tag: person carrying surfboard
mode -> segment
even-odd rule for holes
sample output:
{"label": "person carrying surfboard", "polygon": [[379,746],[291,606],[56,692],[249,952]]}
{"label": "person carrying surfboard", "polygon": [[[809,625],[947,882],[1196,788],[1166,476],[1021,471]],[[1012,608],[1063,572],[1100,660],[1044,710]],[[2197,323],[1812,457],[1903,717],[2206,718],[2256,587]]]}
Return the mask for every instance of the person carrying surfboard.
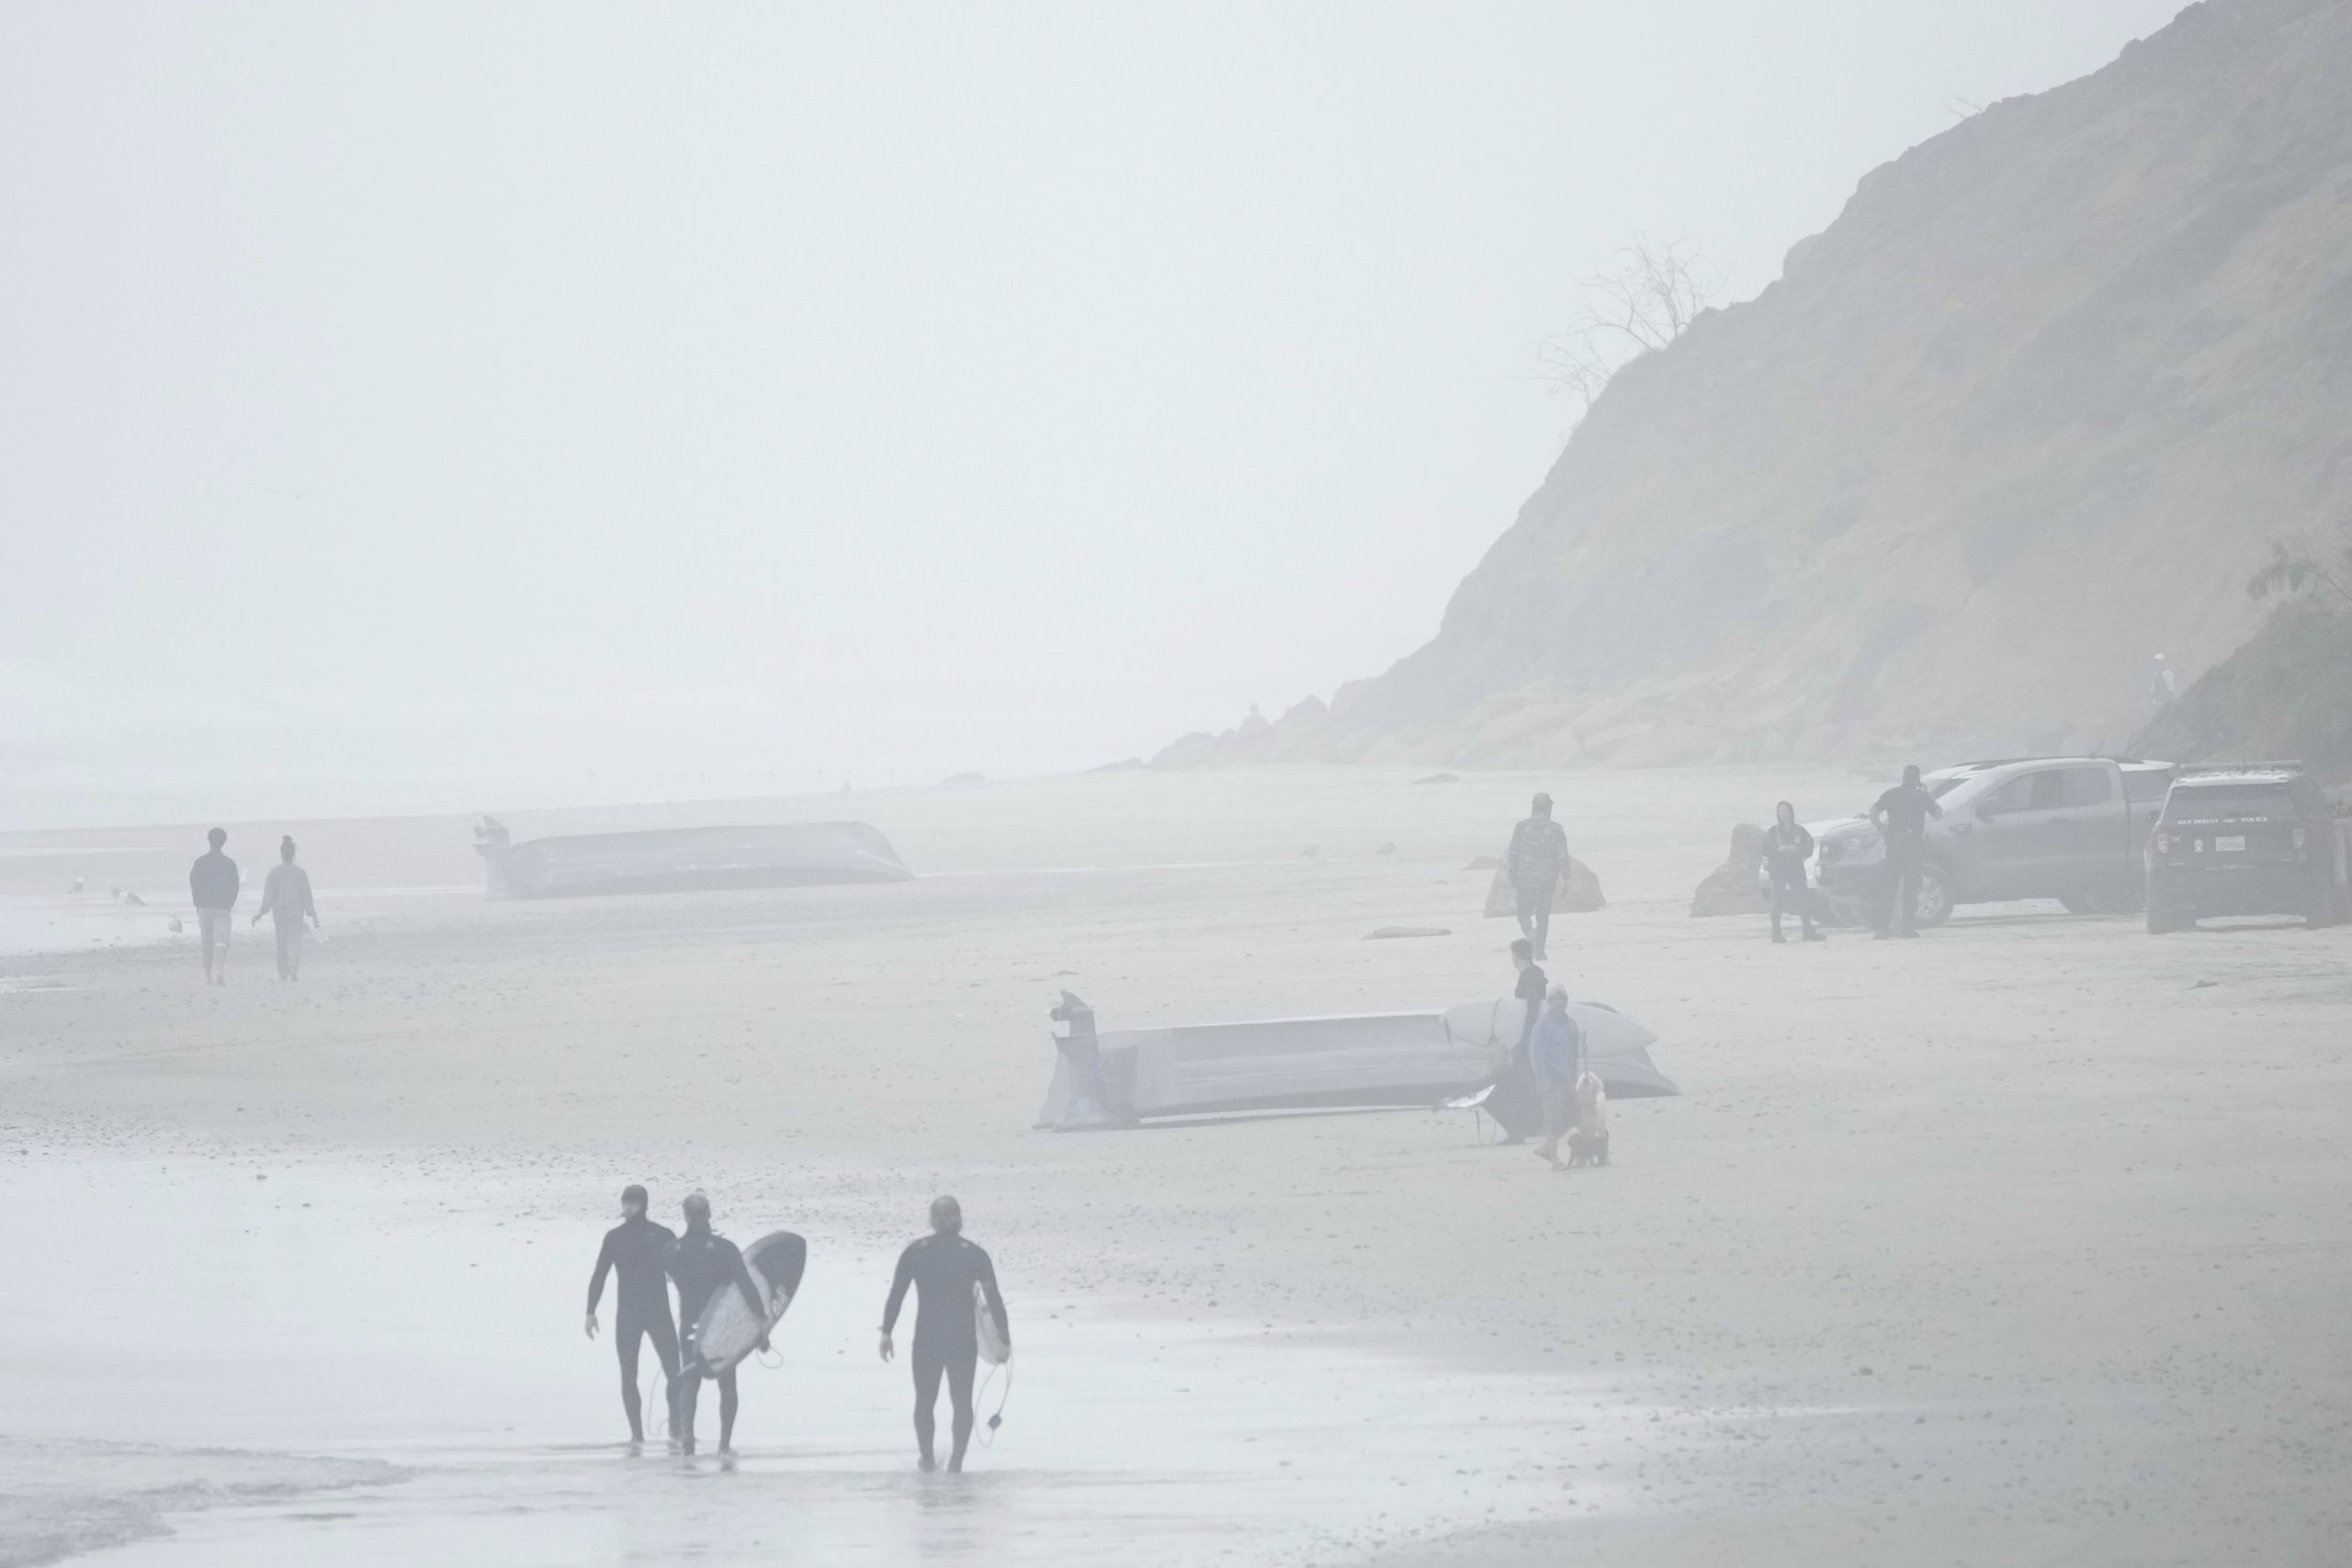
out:
{"label": "person carrying surfboard", "polygon": [[948,1384],[954,1414],[949,1472],[961,1472],[974,1425],[973,1389],[979,1351],[979,1325],[975,1305],[976,1289],[1002,1351],[1010,1355],[1009,1320],[988,1253],[961,1235],[962,1215],[956,1199],[942,1195],[929,1208],[933,1234],[909,1244],[899,1261],[881,1323],[879,1353],[885,1363],[894,1359],[893,1330],[910,1286],[919,1294],[911,1359],[916,1398],[914,1419],[922,1471],[934,1471],[935,1404],[943,1374]]}
{"label": "person carrying surfboard", "polygon": [[622,1398],[631,1434],[632,1452],[642,1447],[643,1432],[638,1373],[641,1339],[650,1337],[667,1387],[674,1395],[679,1371],[679,1343],[670,1313],[666,1266],[676,1235],[647,1218],[648,1193],[642,1185],[631,1184],[622,1190],[623,1223],[606,1233],[588,1290],[585,1331],[592,1341],[598,1334],[598,1306],[608,1273],[616,1274],[615,1343],[619,1363]]}
{"label": "person carrying surfboard", "polygon": [[[738,1247],[712,1232],[708,1198],[699,1192],[687,1195],[682,1206],[687,1232],[668,1249],[667,1270],[678,1292],[679,1323],[689,1325],[679,1380],[673,1384],[673,1428],[687,1456],[695,1452],[695,1427],[699,1385],[707,1371],[699,1348],[693,1341],[694,1330],[712,1295],[732,1281],[741,1290],[756,1320],[765,1323],[768,1314],[763,1292],[751,1274]],[[720,1394],[719,1455],[732,1455],[731,1435],[739,1406],[736,1370],[731,1365],[716,1374]],[[767,1350],[769,1342],[763,1334],[757,1348]]]}

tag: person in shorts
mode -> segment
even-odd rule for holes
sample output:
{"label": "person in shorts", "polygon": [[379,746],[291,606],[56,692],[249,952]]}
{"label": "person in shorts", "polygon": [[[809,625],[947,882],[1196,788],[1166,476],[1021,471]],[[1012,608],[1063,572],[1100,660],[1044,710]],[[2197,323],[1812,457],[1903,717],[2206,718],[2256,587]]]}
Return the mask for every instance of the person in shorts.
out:
{"label": "person in shorts", "polygon": [[191,897],[197,912],[207,984],[225,984],[226,968],[234,907],[241,890],[237,864],[222,852],[228,834],[217,826],[208,833],[209,852],[193,862],[189,877]]}

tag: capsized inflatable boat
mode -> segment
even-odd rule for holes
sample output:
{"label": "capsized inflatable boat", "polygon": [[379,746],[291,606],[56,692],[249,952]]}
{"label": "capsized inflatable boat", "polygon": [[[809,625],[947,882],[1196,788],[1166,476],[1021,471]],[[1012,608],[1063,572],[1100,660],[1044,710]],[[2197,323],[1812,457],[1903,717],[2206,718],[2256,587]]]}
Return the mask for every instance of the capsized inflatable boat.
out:
{"label": "capsized inflatable boat", "polygon": [[[1056,1013],[1070,1029],[1057,1038],[1053,1077],[1034,1125],[1063,1129],[1125,1125],[1155,1118],[1274,1110],[1434,1105],[1489,1083],[1517,1041],[1524,1005],[1510,998],[1476,1000],[1437,1010],[1096,1030],[1086,1005],[1068,994]],[[1585,1034],[1587,1063],[1600,1076],[1612,1100],[1670,1096],[1680,1091],[1651,1059],[1654,1032],[1600,1002],[1571,1000],[1568,1009]]]}
{"label": "capsized inflatable boat", "polygon": [[711,827],[553,837],[510,843],[501,824],[478,831],[476,849],[486,862],[489,897],[532,898],[590,895],[906,881],[913,878],[882,833],[861,821],[750,827]]}

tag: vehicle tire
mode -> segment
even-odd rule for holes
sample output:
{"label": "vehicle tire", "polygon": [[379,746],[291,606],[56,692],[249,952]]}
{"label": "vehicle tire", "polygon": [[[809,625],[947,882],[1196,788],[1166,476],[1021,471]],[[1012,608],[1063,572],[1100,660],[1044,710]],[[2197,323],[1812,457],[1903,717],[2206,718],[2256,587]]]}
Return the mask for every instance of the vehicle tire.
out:
{"label": "vehicle tire", "polygon": [[2075,893],[2064,893],[2059,896],[2059,900],[2067,912],[2078,915],[2086,915],[2101,912],[2103,901],[2094,894],[2087,892]]}
{"label": "vehicle tire", "polygon": [[1939,863],[1928,861],[1922,865],[1914,913],[1914,928],[1939,926],[1951,918],[1956,903],[1955,887],[1950,872]]}
{"label": "vehicle tire", "polygon": [[2113,886],[2109,893],[2114,900],[2110,907],[2113,912],[2126,915],[2139,912],[2146,906],[2146,888],[2143,877],[2132,877]]}

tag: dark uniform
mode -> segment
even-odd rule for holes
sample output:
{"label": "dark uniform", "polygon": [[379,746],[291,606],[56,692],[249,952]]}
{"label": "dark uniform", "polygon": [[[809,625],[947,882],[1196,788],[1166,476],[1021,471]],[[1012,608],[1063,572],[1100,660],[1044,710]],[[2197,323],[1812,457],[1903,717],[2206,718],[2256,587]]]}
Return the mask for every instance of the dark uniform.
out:
{"label": "dark uniform", "polygon": [[1776,823],[1763,834],[1763,855],[1770,884],[1771,939],[1781,942],[1784,906],[1792,902],[1800,916],[1804,936],[1810,941],[1815,935],[1804,865],[1815,851],[1815,838],[1803,825]]}
{"label": "dark uniform", "polygon": [[934,1409],[943,1373],[948,1384],[953,1412],[953,1454],[960,1461],[972,1431],[974,1417],[972,1397],[978,1352],[974,1299],[976,1286],[1003,1340],[1010,1342],[1009,1322],[989,1258],[982,1248],[956,1235],[932,1234],[908,1245],[898,1264],[881,1325],[886,1337],[892,1331],[910,1285],[919,1296],[911,1359],[916,1396],[914,1421],[921,1449],[927,1458],[933,1451]]}
{"label": "dark uniform", "polygon": [[1870,818],[1880,826],[1885,848],[1884,875],[1888,898],[1884,918],[1878,929],[1881,935],[1887,935],[1891,924],[1894,935],[1913,936],[1924,848],[1927,818],[1941,817],[1941,807],[1924,784],[1905,783],[1888,789],[1874,805]]}
{"label": "dark uniform", "polygon": [[637,1215],[606,1234],[588,1290],[587,1311],[591,1317],[596,1313],[608,1273],[617,1273],[615,1343],[619,1361],[622,1394],[634,1441],[643,1438],[638,1377],[640,1339],[650,1337],[668,1387],[674,1391],[678,1376],[679,1345],[670,1312],[665,1269],[669,1252],[676,1238],[667,1227]]}

